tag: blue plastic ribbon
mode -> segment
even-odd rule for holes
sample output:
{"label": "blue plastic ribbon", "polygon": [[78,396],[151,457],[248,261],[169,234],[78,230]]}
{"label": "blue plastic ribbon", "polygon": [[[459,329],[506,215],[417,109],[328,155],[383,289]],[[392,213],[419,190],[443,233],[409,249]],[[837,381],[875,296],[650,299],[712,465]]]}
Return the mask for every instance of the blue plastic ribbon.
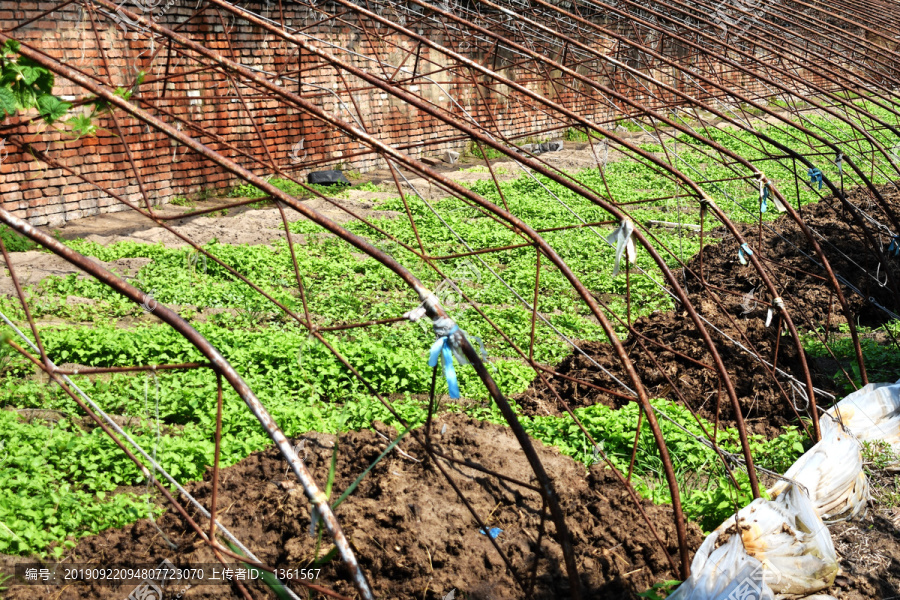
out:
{"label": "blue plastic ribbon", "polygon": [[822,190],[823,180],[823,175],[820,169],[816,168],[810,168],[808,171],[811,183],[818,183],[818,189]]}
{"label": "blue plastic ribbon", "polygon": [[895,257],[900,256],[900,235],[893,237],[891,243],[888,248],[888,253],[892,253]]}
{"label": "blue plastic ribbon", "polygon": [[491,539],[496,539],[503,530],[497,527],[492,527],[486,530],[483,528],[479,530],[482,535],[486,535]]}
{"label": "blue plastic ribbon", "polygon": [[453,356],[452,343],[449,338],[460,329],[455,324],[447,335],[440,337],[435,341],[430,350],[430,354],[428,363],[430,367],[436,367],[440,356],[442,358],[443,364],[444,375],[448,385],[449,394],[452,399],[460,399],[460,393],[457,378],[453,364]]}
{"label": "blue plastic ribbon", "polygon": [[739,252],[739,260],[741,264],[747,266],[748,262],[745,256],[752,256],[753,252],[751,248],[745,243],[740,246]]}
{"label": "blue plastic ribbon", "polygon": [[770,194],[769,188],[767,184],[763,184],[761,196],[761,212],[763,213],[767,212],[767,200]]}

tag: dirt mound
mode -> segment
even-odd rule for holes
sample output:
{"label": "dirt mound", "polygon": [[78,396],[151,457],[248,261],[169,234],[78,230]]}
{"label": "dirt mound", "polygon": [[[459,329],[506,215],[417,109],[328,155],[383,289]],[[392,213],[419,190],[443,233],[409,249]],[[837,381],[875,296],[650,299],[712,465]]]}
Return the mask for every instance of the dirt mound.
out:
{"label": "dirt mound", "polygon": [[[852,312],[863,326],[878,326],[889,320],[887,315],[867,300],[872,297],[880,304],[897,311],[900,307],[889,287],[881,285],[869,274],[880,271],[881,283],[885,282],[885,266],[879,267],[878,257],[853,221],[836,200],[829,199],[814,205],[803,207],[801,213],[825,253],[834,272],[861,293],[856,295],[844,285],[842,289]],[[824,325],[829,319],[832,326],[846,322],[837,300],[825,280],[826,273],[807,257],[816,258],[813,248],[794,222],[786,215],[769,225],[775,232],[763,231],[761,244],[757,226],[742,227],[742,234],[752,246],[764,248],[762,255],[777,278],[776,285],[787,302],[798,330],[810,322]],[[704,277],[715,285],[747,292],[755,288],[760,296],[765,293],[755,269],[738,266],[737,248],[734,241],[704,248]],[[871,205],[864,189],[857,189],[847,194],[852,203],[864,208]],[[900,193],[886,186],[881,192],[895,209],[900,208]],[[890,261],[886,267],[900,281],[900,261]],[[690,266],[697,270],[699,259],[695,257]],[[886,256],[890,240],[882,240]],[[754,312],[765,315],[765,308]]]}
{"label": "dirt mound", "polygon": [[[737,243],[720,229],[710,232],[710,237],[724,238],[720,243],[705,246],[702,254],[703,278],[707,283],[736,294],[717,292],[722,309],[707,295],[699,294],[700,254],[687,264],[695,275],[687,274],[686,289],[695,308],[712,326],[707,325],[737,392],[741,411],[752,433],[776,434],[782,426],[796,421],[797,409],[805,408],[805,398],[787,400],[765,366],[722,336],[715,329],[755,351],[771,363],[777,355],[777,367],[803,381],[798,352],[787,332],[779,337],[776,317],[768,328],[765,324],[768,308],[760,301],[772,302],[755,269],[739,264]],[[626,343],[626,349],[650,395],[682,400],[707,419],[733,427],[735,414],[715,372],[701,365],[714,366],[713,360],[686,311],[659,313],[635,322],[636,333]],[[801,332],[829,323],[832,331],[846,321],[821,271],[805,255],[814,256],[813,248],[786,215],[770,225],[774,231],[762,230],[762,243],[757,226],[742,226],[742,233],[776,275],[775,285],[786,301],[797,329]],[[803,219],[827,241],[819,240],[835,271],[865,295],[890,308],[895,302],[889,288],[882,287],[865,272],[874,272],[879,263],[840,208],[825,202],[803,208]],[[563,399],[573,408],[600,403],[617,408],[627,400],[582,384],[557,377],[549,379]],[[555,368],[559,373],[608,390],[621,391],[620,386],[585,356],[573,353]],[[561,414],[554,395],[538,378],[517,400],[526,414]],[[585,340],[579,345],[596,362],[623,382],[630,382],[609,344]],[[844,289],[851,311],[863,325],[877,325],[885,321],[887,315],[859,296]],[[833,376],[840,368],[834,361],[808,359],[815,386],[835,394]],[[864,204],[863,190],[849,195],[856,204]],[[885,188],[884,193],[896,205],[900,204],[897,194]],[[652,341],[668,346],[667,350],[648,342]],[[674,381],[683,398],[672,389]]]}
{"label": "dirt mound", "polygon": [[[651,397],[662,397],[679,400],[669,381],[676,382],[683,399],[700,415],[715,423],[718,403],[718,422],[725,426],[734,426],[734,413],[729,398],[720,387],[718,373],[696,363],[712,366],[713,360],[699,334],[686,314],[659,314],[635,322],[635,328],[648,339],[665,344],[683,357],[645,342],[646,348],[634,342],[626,343],[626,349]],[[766,435],[774,434],[796,417],[790,405],[786,403],[765,368],[733,345],[719,345],[718,350],[733,383],[748,428],[751,432]],[[627,400],[567,379],[553,377],[548,379],[562,398],[572,407],[588,406],[599,402],[615,408],[623,406]],[[615,391],[621,389],[612,377],[601,371],[586,356],[572,354],[555,368],[559,373],[592,385]],[[561,414],[552,393],[538,380],[516,400],[526,414]],[[579,346],[594,360],[623,382],[629,382],[627,375],[608,344],[600,342],[584,342]],[[779,351],[778,367],[792,373],[796,361],[796,349],[782,341]],[[755,339],[755,346],[766,356],[771,356],[775,340]],[[734,333],[726,323],[712,321],[730,335]],[[761,323],[751,325],[751,332],[763,328]]]}
{"label": "dirt mound", "polygon": [[[489,541],[439,471],[428,461],[416,462],[395,451],[376,465],[355,491],[336,511],[379,598],[414,598],[441,599],[453,589],[469,598],[516,598],[524,596]],[[609,472],[597,467],[590,469],[536,442],[538,454],[555,483],[575,547],[582,580],[590,598],[631,598],[658,581],[674,578],[667,561],[626,493]],[[222,473],[220,493],[221,521],[267,563],[281,567],[305,567],[312,559],[316,540],[309,535],[309,505],[275,449],[254,454]],[[496,539],[518,573],[528,581],[539,533],[541,503],[537,494],[457,464],[442,463],[487,526],[503,529]],[[165,558],[182,567],[216,562],[171,508],[157,523],[178,549],[170,549],[152,524],[144,520],[126,528],[83,539],[67,558],[70,562],[103,564],[157,564]],[[532,473],[508,428],[447,414],[434,424],[435,442],[442,452],[523,481],[533,481]],[[337,496],[386,449],[387,442],[372,430],[341,435],[334,490]],[[548,522],[536,571],[535,598],[568,598],[569,590],[552,524]],[[125,598],[131,590],[125,587],[89,587],[80,584],[62,588],[12,587],[8,596],[12,599]],[[326,481],[334,437],[313,433],[294,441],[318,482]],[[670,508],[644,502],[644,507],[674,556],[678,550]],[[335,561],[324,568],[317,582],[355,598],[342,566]],[[193,587],[185,597],[195,599],[240,596],[225,586]],[[212,489],[208,479],[187,486],[205,504]],[[689,541],[693,552],[702,541],[698,527],[689,524]],[[415,458],[421,455],[407,439],[399,445]],[[250,590],[256,598],[265,597],[262,588]],[[327,540],[320,550],[320,556],[329,550]]]}

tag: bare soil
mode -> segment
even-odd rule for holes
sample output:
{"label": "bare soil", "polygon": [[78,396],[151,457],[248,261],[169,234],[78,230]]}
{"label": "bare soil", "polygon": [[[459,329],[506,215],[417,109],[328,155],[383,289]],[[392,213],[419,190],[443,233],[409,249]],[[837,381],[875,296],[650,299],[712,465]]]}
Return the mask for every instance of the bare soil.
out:
{"label": "bare soil", "polygon": [[[215,238],[221,243],[255,245],[268,244],[285,237],[284,224],[278,209],[270,204],[255,209],[252,204],[224,209],[229,204],[246,200],[245,198],[214,198],[199,202],[192,207],[165,205],[156,210],[161,217],[178,217],[167,222],[174,231],[158,226],[155,222],[135,211],[110,213],[69,222],[56,231],[65,239],[83,238],[104,245],[124,241],[143,243],[162,243],[169,247],[183,247],[187,243],[178,234],[198,244],[205,244]],[[319,198],[304,200],[303,204],[338,223],[344,223],[357,217],[372,218],[383,216],[397,216],[393,211],[379,211],[373,208],[374,202],[391,195],[382,193],[348,190],[346,198],[334,198],[327,200]],[[286,208],[285,214],[289,223],[306,218],[295,211]],[[218,212],[200,214],[192,216],[192,212],[206,211],[212,209],[222,209]],[[294,235],[294,241],[303,243],[303,236]]]}
{"label": "bare soil", "polygon": [[[377,464],[336,512],[379,598],[440,600],[455,589],[458,599],[518,598],[524,595],[488,539],[435,466],[406,438],[399,447],[419,463],[395,451]],[[623,488],[601,466],[589,469],[536,442],[539,457],[553,478],[572,536],[581,578],[588,598],[632,598],[658,581],[675,578],[664,555]],[[284,567],[306,567],[314,557],[315,539],[309,535],[309,504],[275,449],[254,454],[222,472],[219,500],[221,522],[268,564]],[[465,466],[442,463],[470,504],[489,526],[502,529],[496,540],[522,578],[528,581],[540,537],[540,556],[536,566],[535,598],[552,599],[571,596],[551,522],[543,538],[539,534],[541,502],[536,492],[497,480]],[[217,562],[171,508],[157,521],[162,531],[178,548],[170,549],[154,526],[145,519],[131,526],[82,539],[65,561],[97,564],[157,564],[167,558],[178,566],[207,565]],[[509,428],[476,421],[460,415],[446,415],[434,423],[435,444],[444,453],[529,483],[535,480]],[[334,490],[339,495],[389,444],[373,430],[341,435]],[[58,600],[88,598],[121,600],[129,595],[130,587],[80,584],[67,587],[12,587],[6,597],[12,600],[51,598]],[[326,481],[335,437],[313,433],[294,440],[317,482]],[[673,555],[678,555],[670,506],[655,506],[646,501],[642,505]],[[325,566],[317,582],[355,598],[344,568],[336,560]],[[184,598],[197,599],[241,597],[227,586],[200,586],[189,589]],[[187,487],[205,505],[210,501],[210,474],[203,480]],[[689,524],[689,544],[694,551],[703,539],[698,528]],[[258,584],[249,586],[254,598],[272,597]],[[326,538],[319,555],[330,550]],[[377,427],[393,438],[394,430]]]}
{"label": "bare soil", "polygon": [[[23,289],[32,285],[36,285],[48,276],[66,276],[74,273],[83,278],[87,277],[82,271],[61,257],[47,252],[35,251],[10,253],[10,259],[20,285]],[[146,258],[124,258],[106,263],[95,259],[91,259],[105,268],[126,277],[134,276],[142,267],[152,261]],[[14,296],[16,295],[14,284],[9,274],[8,266],[4,263],[0,269],[0,294]]]}
{"label": "bare soil", "polygon": [[836,579],[832,593],[841,600],[867,600],[873,598],[887,599],[900,597],[900,507],[896,504],[900,487],[895,474],[875,469],[868,469],[868,475],[873,498],[864,517],[845,523],[840,523],[829,527],[840,560],[841,572]]}

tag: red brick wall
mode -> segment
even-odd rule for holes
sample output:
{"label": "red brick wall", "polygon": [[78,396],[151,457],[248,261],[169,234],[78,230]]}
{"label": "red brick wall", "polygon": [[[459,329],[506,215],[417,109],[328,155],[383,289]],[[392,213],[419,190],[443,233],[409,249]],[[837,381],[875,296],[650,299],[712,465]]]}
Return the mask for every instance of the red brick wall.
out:
{"label": "red brick wall", "polygon": [[[303,160],[325,161],[314,169],[335,166],[363,171],[384,165],[375,155],[354,156],[367,148],[312,118],[246,86],[239,88],[251,116],[235,98],[231,82],[191,61],[167,59],[167,49],[149,44],[144,36],[125,32],[105,15],[85,13],[72,5],[11,34],[101,81],[127,86],[138,69],[147,70],[147,80],[136,93],[144,108],[171,113],[165,120],[258,174],[272,171],[255,163],[247,154],[303,177],[306,171],[291,158],[292,149],[303,139]],[[7,153],[0,166],[0,192],[5,207],[36,225],[56,225],[71,219],[124,208],[119,201],[72,174],[16,149],[32,141],[39,151],[136,205],[144,202],[141,186],[152,205],[205,190],[222,191],[236,183],[233,175],[118,112],[116,121],[103,115],[97,121],[101,128],[96,136],[73,140],[70,134],[38,124],[4,132]],[[220,18],[211,11],[189,21],[180,31],[210,48],[239,57],[241,62],[273,73],[302,66],[302,95],[312,103],[350,123],[362,113],[362,124],[369,133],[416,156],[445,148],[462,149],[468,141],[459,139],[425,147],[429,141],[458,137],[454,128],[383,92],[364,89],[336,98],[330,91],[344,86],[334,70],[308,56],[299,57],[294,49],[271,35],[224,21],[232,31],[226,36]],[[435,83],[420,82],[408,88],[458,117],[470,116],[505,136],[523,136],[554,128],[564,130],[565,122],[517,94],[510,99],[504,86],[479,79],[477,88],[464,72],[442,71],[434,74]],[[320,26],[311,32],[353,52],[350,61],[363,68],[372,69],[360,55],[378,55],[399,64],[416,46],[397,35],[365,36],[354,30]],[[503,74],[578,113],[600,120],[608,117],[609,107],[595,91],[555,89],[542,75],[520,68],[505,70]],[[56,3],[25,1],[0,5],[0,29],[5,31]],[[171,28],[185,21],[198,4],[193,0],[158,2],[159,22]],[[284,3],[288,23],[298,27],[316,21],[319,17]],[[58,94],[81,98],[85,93],[65,80],[57,80]],[[421,49],[421,69],[435,69],[427,60],[440,61],[440,55]],[[491,65],[492,57],[472,47],[472,58]],[[430,39],[450,45],[441,31],[422,31]],[[346,84],[353,88],[366,88],[363,82],[345,74]],[[619,75],[612,80],[624,90],[634,82]],[[726,76],[742,85],[750,78],[734,72]],[[677,81],[664,69],[653,73],[665,81]],[[264,2],[243,3],[260,12],[267,10]],[[92,16],[100,25],[98,42],[90,25]],[[298,91],[298,82],[282,81],[292,91]],[[613,44],[593,41],[611,52]],[[641,93],[632,92],[636,99],[649,102]],[[409,57],[404,66],[411,69],[414,59]],[[125,7],[136,11],[134,3],[126,2]],[[332,49],[341,59],[349,56]]]}

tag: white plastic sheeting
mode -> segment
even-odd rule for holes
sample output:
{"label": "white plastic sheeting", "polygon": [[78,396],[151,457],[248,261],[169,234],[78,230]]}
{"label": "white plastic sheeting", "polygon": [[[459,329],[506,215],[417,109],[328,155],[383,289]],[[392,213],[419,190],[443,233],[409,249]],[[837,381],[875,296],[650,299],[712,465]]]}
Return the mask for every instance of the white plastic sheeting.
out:
{"label": "white plastic sheeting", "polygon": [[[839,421],[860,441],[885,440],[895,452],[900,452],[900,381],[893,384],[869,384],[847,396],[827,413]],[[819,419],[824,429],[829,419]],[[900,470],[900,464],[894,464],[890,470]]]}
{"label": "white plastic sheeting", "polygon": [[[865,510],[869,497],[868,481],[863,470],[862,441],[885,440],[895,452],[900,453],[900,383],[870,384],[847,396],[820,419],[822,439],[801,457],[769,491],[773,500],[757,499],[721,525],[707,537],[694,557],[691,576],[670,596],[668,600],[733,600],[737,598],[764,600],[786,597],[805,597],[809,600],[834,600],[828,594],[810,595],[826,590],[833,582],[839,570],[837,556],[826,523],[852,518]],[[899,462],[892,469],[900,471]]]}
{"label": "white plastic sheeting", "polygon": [[803,596],[827,589],[833,582],[839,567],[831,536],[807,494],[798,486],[790,486],[775,500],[757,499],[726,521],[707,537],[693,559],[691,577],[670,596],[670,600],[722,600],[747,597],[774,598],[774,593]]}
{"label": "white plastic sheeting", "polygon": [[[853,435],[845,431],[827,415],[820,419],[822,439],[794,463],[784,476],[806,488],[817,514],[827,523],[853,518],[865,510],[869,497],[868,480],[863,470],[862,445]],[[780,480],[768,490],[773,499],[785,493],[792,485],[790,481]]]}
{"label": "white plastic sheeting", "polygon": [[720,536],[710,535],[699,550],[693,559],[691,576],[674,593],[669,596],[667,600],[723,600],[737,598],[756,598],[760,600],[774,600],[774,593],[765,581],[764,564],[745,551],[740,536],[732,535],[718,547],[714,547]]}

